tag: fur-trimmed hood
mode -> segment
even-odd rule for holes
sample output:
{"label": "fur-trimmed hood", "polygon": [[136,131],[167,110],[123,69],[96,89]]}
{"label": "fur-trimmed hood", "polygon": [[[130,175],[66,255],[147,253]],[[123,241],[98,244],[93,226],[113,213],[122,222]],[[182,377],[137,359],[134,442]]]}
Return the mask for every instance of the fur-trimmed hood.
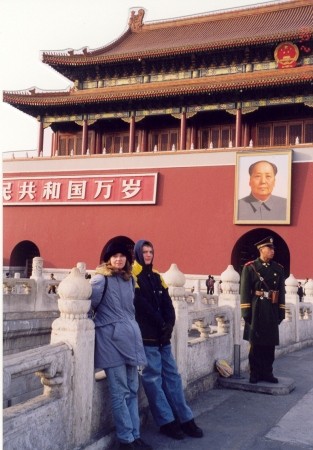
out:
{"label": "fur-trimmed hood", "polygon": [[102,263],[101,265],[97,266],[95,272],[96,274],[100,274],[104,276],[112,276],[113,274],[113,272],[111,268],[109,268],[107,263]]}
{"label": "fur-trimmed hood", "polygon": [[103,263],[96,268],[95,273],[96,274],[98,274],[109,277],[114,276],[121,276],[124,280],[128,280],[131,278],[132,274],[131,266],[129,262],[127,261],[126,260],[126,264],[123,270],[116,270],[111,266],[109,262],[107,263]]}

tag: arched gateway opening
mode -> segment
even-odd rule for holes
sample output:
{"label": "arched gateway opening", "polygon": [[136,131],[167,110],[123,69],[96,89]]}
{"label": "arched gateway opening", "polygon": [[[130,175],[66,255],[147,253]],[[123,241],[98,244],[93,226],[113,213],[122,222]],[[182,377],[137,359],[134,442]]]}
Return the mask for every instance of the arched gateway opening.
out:
{"label": "arched gateway opening", "polygon": [[108,241],[103,248],[100,257],[100,264],[104,262],[103,259],[103,257],[108,246],[112,243],[119,243],[125,245],[132,255],[133,255],[133,251],[135,243],[129,238],[125,236],[116,236]]}
{"label": "arched gateway opening", "polygon": [[25,277],[30,277],[32,272],[32,261],[34,257],[40,257],[40,252],[37,245],[30,241],[26,240],[17,244],[14,248],[11,253],[10,260],[10,270],[21,272],[21,269],[24,273],[20,274]]}
{"label": "arched gateway opening", "polygon": [[269,229],[265,228],[258,228],[245,233],[236,243],[233,249],[231,257],[231,263],[236,271],[240,274],[245,263],[255,259],[260,255],[254,244],[267,237],[268,236],[272,236],[274,240],[275,250],[274,260],[284,266],[285,275],[286,279],[290,274],[290,254],[289,249],[285,241],[280,236],[280,235]]}

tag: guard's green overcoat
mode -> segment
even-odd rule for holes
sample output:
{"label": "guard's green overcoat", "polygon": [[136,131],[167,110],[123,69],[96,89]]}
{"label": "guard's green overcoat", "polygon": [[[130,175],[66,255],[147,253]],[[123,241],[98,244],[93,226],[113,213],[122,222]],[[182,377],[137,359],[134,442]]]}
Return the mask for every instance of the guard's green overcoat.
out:
{"label": "guard's green overcoat", "polygon": [[[255,344],[262,345],[279,345],[279,333],[278,326],[285,317],[285,282],[283,266],[274,261],[265,264],[259,257],[255,260],[250,262],[245,265],[242,272],[240,286],[241,308],[241,314],[245,321],[243,339]],[[266,291],[271,290],[279,290],[279,298],[278,303],[272,304],[270,300],[255,295],[255,291],[260,291],[262,290]],[[262,283],[257,273],[265,280]]]}

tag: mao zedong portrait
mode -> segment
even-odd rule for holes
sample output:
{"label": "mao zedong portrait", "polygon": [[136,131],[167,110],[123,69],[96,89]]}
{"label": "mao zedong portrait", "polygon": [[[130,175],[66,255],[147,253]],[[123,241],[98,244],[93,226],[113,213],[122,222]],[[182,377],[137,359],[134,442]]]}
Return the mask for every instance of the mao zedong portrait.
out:
{"label": "mao zedong portrait", "polygon": [[253,163],[249,168],[250,179],[249,184],[251,191],[249,195],[243,198],[238,200],[238,212],[237,214],[238,220],[286,220],[287,208],[287,199],[272,194],[275,184],[275,180],[278,169],[276,165],[268,161],[263,160]]}

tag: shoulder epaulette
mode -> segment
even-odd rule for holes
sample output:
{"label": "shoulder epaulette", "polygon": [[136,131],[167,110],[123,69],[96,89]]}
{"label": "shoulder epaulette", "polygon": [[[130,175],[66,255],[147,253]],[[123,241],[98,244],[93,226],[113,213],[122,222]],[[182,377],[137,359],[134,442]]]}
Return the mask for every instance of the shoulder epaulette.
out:
{"label": "shoulder epaulette", "polygon": [[250,261],[246,263],[245,262],[245,266],[246,266],[250,265],[254,263],[254,261]]}

